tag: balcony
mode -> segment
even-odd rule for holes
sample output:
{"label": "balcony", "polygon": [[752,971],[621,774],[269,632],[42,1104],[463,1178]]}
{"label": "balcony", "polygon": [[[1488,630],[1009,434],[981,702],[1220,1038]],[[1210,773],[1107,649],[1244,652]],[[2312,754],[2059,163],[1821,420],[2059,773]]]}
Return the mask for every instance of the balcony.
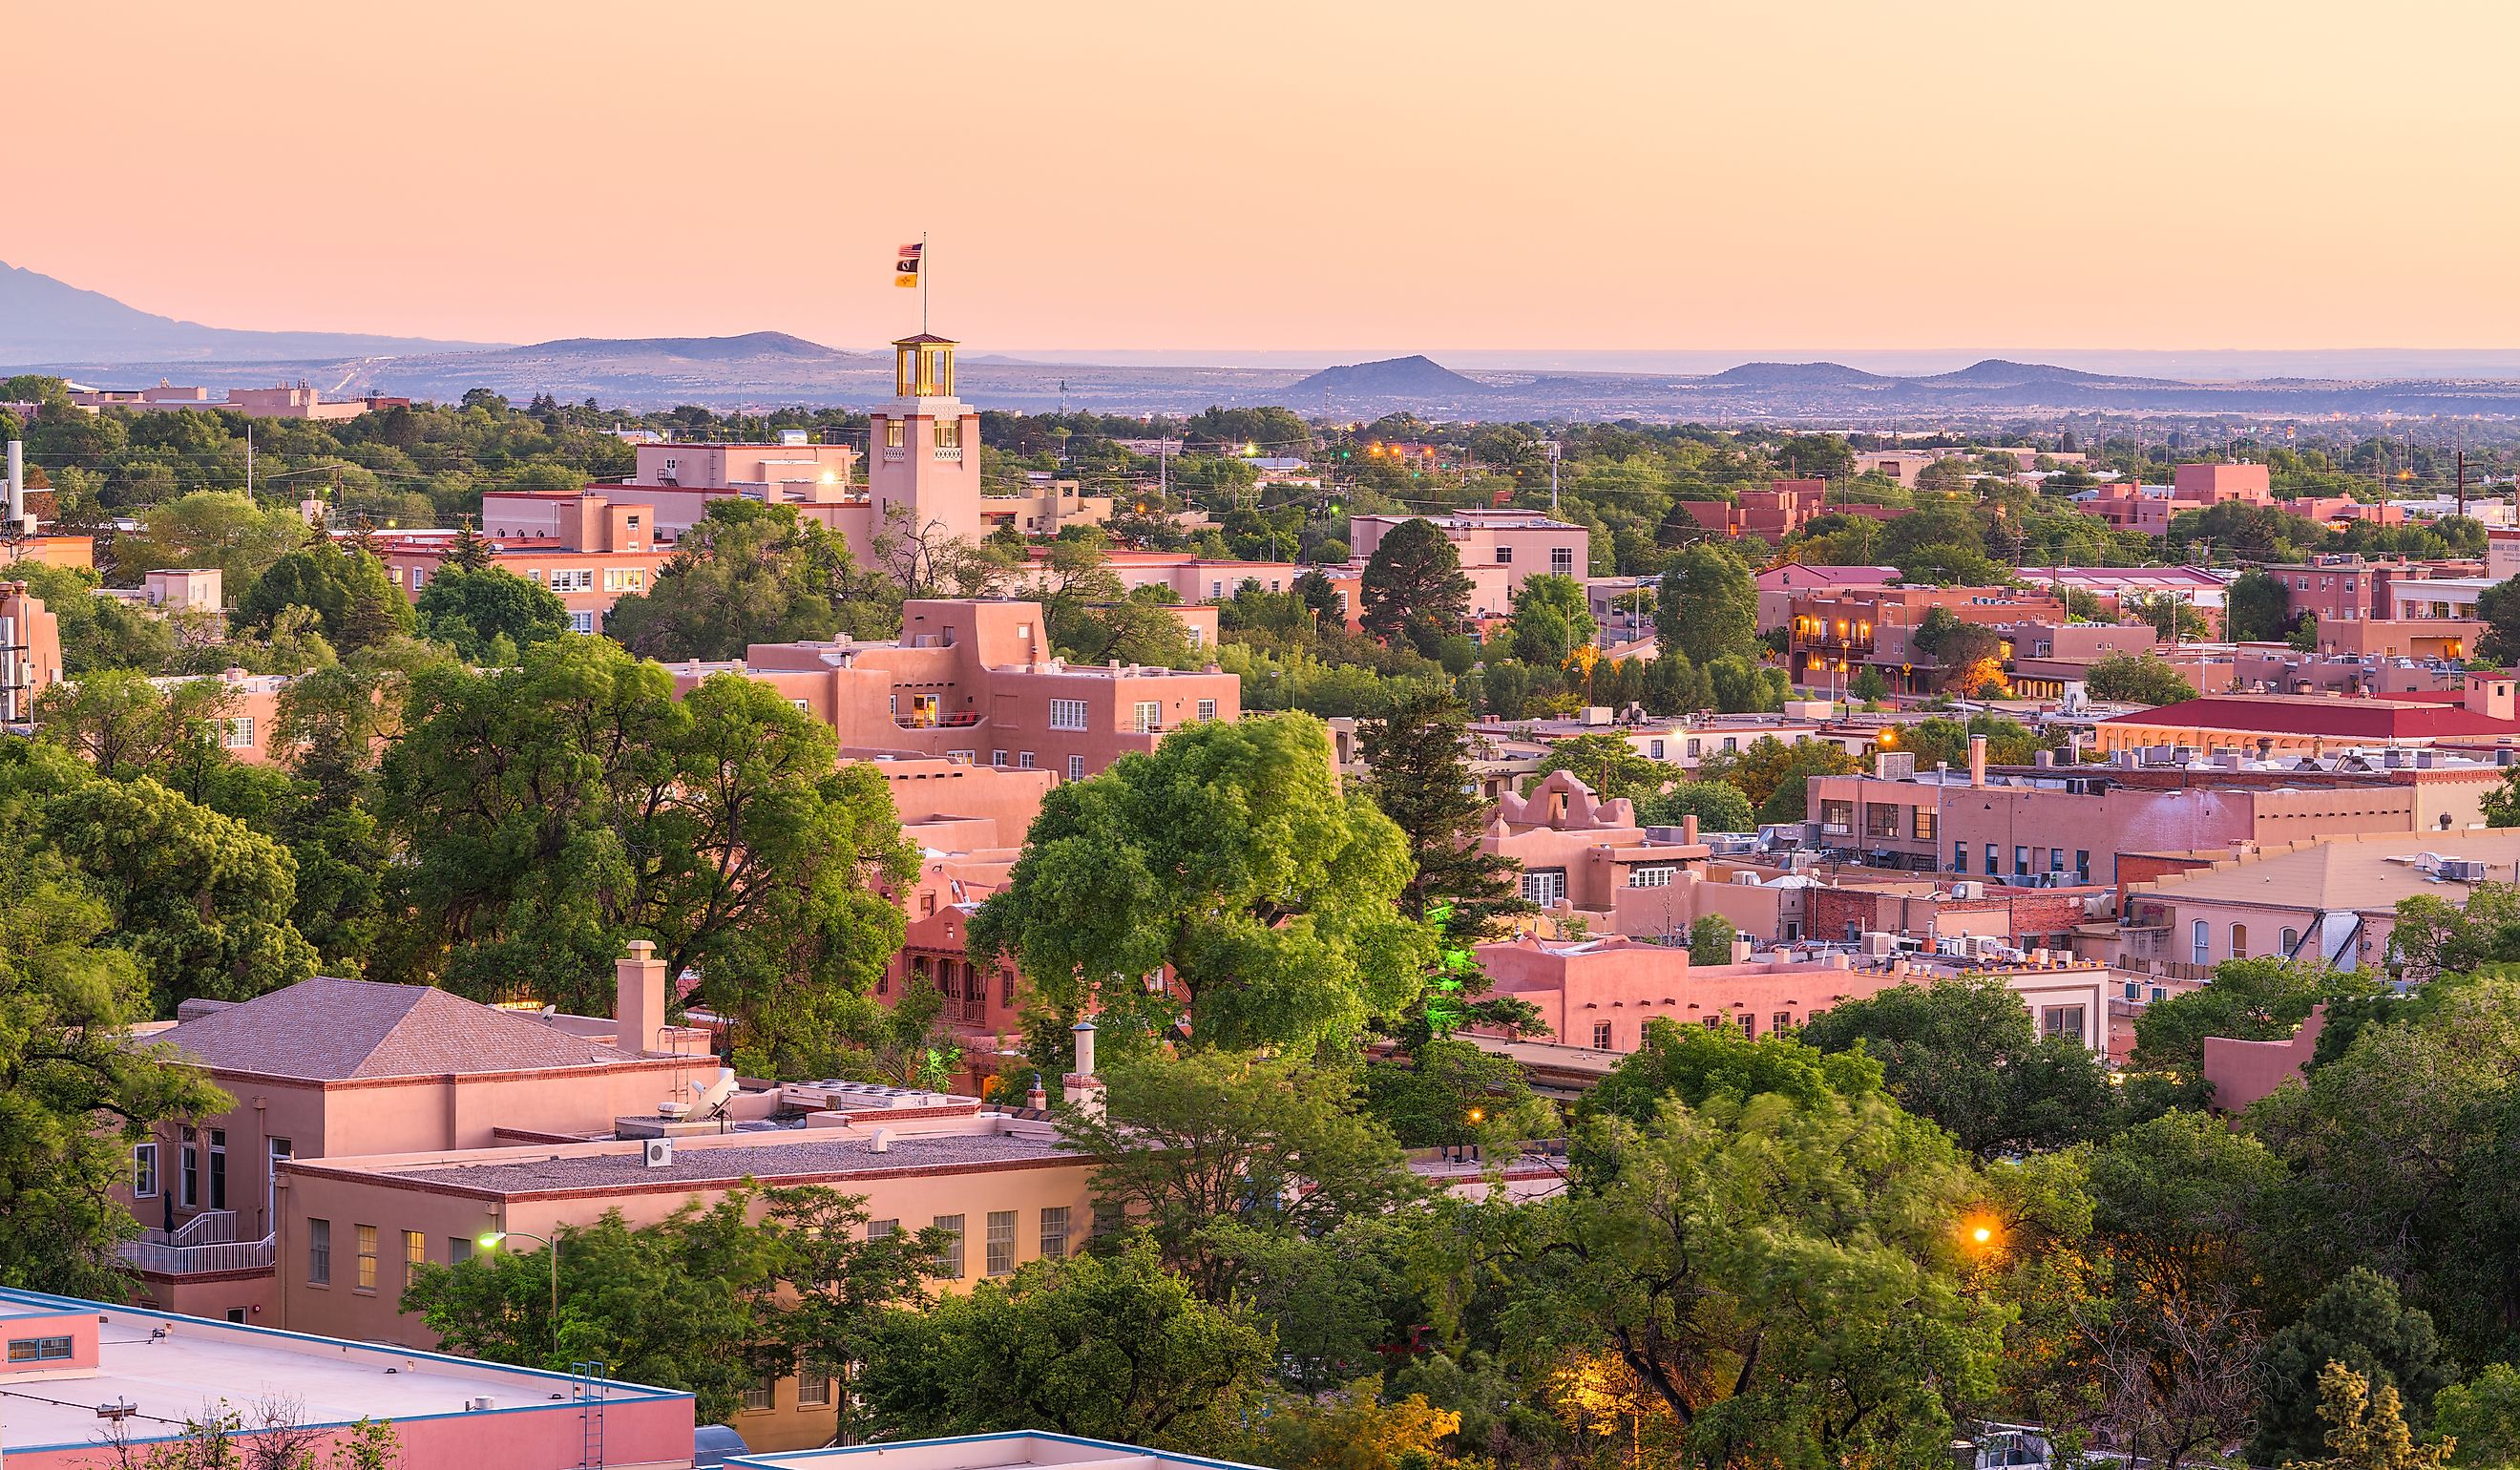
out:
{"label": "balcony", "polygon": [[158,1275],[185,1275],[271,1269],[274,1264],[274,1236],[266,1235],[259,1240],[240,1241],[234,1238],[238,1218],[234,1211],[209,1211],[197,1216],[171,1233],[155,1228],[145,1231],[142,1237],[117,1245],[117,1256],[137,1270]]}

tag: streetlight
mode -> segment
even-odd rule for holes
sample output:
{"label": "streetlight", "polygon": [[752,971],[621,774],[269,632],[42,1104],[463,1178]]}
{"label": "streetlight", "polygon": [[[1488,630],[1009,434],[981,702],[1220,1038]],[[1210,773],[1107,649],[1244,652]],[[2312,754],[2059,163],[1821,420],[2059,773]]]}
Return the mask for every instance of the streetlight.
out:
{"label": "streetlight", "polygon": [[483,1250],[496,1250],[506,1239],[520,1238],[545,1245],[550,1264],[550,1317],[554,1349],[557,1353],[559,1324],[558,1244],[555,1240],[526,1232],[492,1230],[477,1236],[477,1243]]}

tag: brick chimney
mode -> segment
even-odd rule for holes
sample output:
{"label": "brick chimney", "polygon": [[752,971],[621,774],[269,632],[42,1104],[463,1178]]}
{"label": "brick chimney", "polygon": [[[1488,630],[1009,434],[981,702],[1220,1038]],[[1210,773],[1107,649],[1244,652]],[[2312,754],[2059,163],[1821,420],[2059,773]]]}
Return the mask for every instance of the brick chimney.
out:
{"label": "brick chimney", "polygon": [[1968,745],[1968,784],[1972,787],[1981,787],[1987,784],[1988,741],[1986,735],[1970,735]]}
{"label": "brick chimney", "polygon": [[615,1047],[635,1055],[662,1051],[660,1033],[666,1027],[665,963],[654,957],[654,944],[646,940],[633,940],[628,943],[625,957],[616,961]]}

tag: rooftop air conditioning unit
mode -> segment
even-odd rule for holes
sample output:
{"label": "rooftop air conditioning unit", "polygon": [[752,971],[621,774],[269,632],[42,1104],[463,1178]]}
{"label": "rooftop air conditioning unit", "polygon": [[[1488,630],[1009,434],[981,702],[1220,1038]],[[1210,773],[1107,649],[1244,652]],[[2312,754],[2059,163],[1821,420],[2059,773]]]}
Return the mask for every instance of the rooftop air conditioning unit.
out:
{"label": "rooftop air conditioning unit", "polygon": [[1982,882],[1972,880],[1954,883],[1950,895],[1956,899],[1974,899],[1983,898],[1985,889]]}
{"label": "rooftop air conditioning unit", "polygon": [[672,1140],[665,1138],[653,1138],[645,1140],[643,1148],[643,1165],[651,1170],[669,1167],[674,1162],[674,1149]]}
{"label": "rooftop air conditioning unit", "polygon": [[1751,871],[1735,871],[1732,881],[1737,886],[1758,886],[1762,882],[1758,873]]}

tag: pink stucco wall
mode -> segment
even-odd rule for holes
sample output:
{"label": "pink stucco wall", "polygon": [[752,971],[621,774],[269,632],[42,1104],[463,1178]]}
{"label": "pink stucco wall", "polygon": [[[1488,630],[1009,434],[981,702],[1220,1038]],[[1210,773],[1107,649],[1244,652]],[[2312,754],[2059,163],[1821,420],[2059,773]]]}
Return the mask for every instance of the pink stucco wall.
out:
{"label": "pink stucco wall", "polygon": [[2211,1037],[2204,1040],[2204,1078],[2214,1086],[2213,1105],[2220,1110],[2238,1112],[2290,1081],[2303,1076],[2324,1026],[2324,1005],[2317,1006],[2292,1037],[2277,1041],[2250,1041]]}

